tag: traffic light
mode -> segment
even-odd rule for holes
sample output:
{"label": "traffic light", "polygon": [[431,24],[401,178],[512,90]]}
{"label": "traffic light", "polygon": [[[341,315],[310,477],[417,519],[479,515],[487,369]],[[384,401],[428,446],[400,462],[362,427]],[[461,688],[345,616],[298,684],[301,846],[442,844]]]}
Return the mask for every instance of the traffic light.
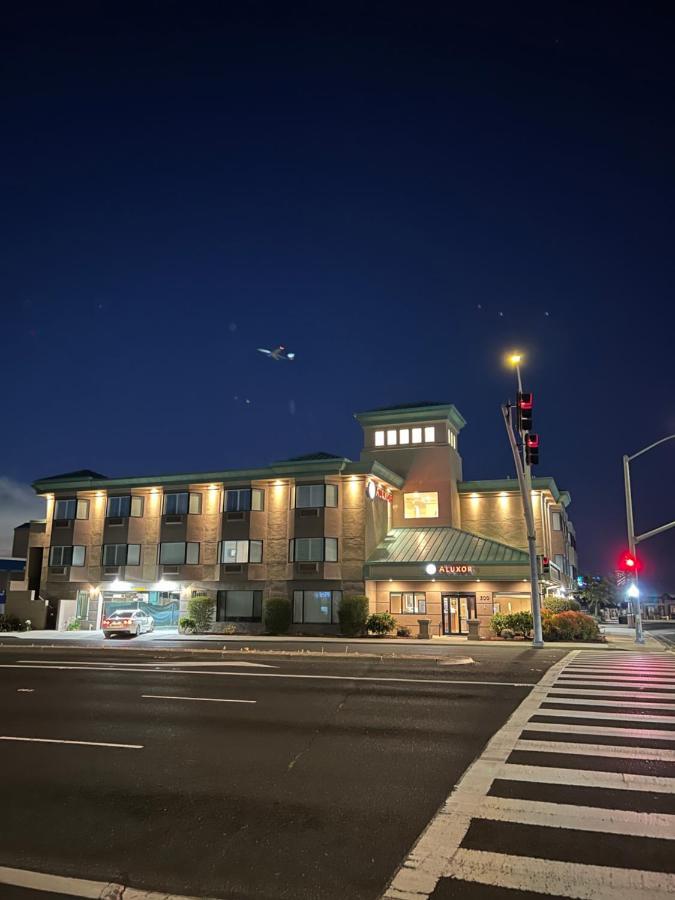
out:
{"label": "traffic light", "polygon": [[518,431],[523,432],[529,431],[532,427],[533,395],[531,392],[525,392],[519,391],[517,395],[517,421]]}
{"label": "traffic light", "polygon": [[539,463],[539,434],[529,433],[526,436],[525,441],[526,461],[527,465],[535,465]]}
{"label": "traffic light", "polygon": [[547,556],[540,557],[540,575],[547,578],[550,577],[550,561]]}
{"label": "traffic light", "polygon": [[630,574],[637,573],[641,567],[636,556],[627,551],[622,554],[621,556],[619,565],[620,571]]}

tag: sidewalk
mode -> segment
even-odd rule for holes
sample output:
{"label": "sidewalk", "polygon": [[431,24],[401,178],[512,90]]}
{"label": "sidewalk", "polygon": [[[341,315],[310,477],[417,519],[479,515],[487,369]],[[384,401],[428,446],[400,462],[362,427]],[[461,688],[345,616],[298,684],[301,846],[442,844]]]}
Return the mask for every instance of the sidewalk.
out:
{"label": "sidewalk", "polygon": [[[371,649],[388,650],[426,646],[445,647],[458,645],[466,649],[474,647],[502,649],[529,648],[529,641],[470,641],[464,636],[446,636],[423,640],[412,638],[350,638],[337,636],[259,635],[238,634],[234,635],[216,634],[189,635],[179,634],[176,629],[162,629],[125,642],[128,647],[149,642],[160,644],[167,642],[185,644],[186,648],[215,643],[250,647],[256,645],[275,644],[295,645],[299,648],[316,645],[347,644],[355,653],[360,649]],[[624,651],[640,649],[646,652],[663,651],[663,646],[646,632],[646,643],[641,647],[635,644],[633,629],[626,626],[607,626],[600,626],[607,643],[550,642],[546,646],[551,648],[562,649]],[[106,641],[101,630],[60,632],[48,630],[35,630],[28,632],[0,633],[0,642],[3,637],[17,638],[26,641],[47,641],[99,642],[106,645],[120,646],[120,641]]]}

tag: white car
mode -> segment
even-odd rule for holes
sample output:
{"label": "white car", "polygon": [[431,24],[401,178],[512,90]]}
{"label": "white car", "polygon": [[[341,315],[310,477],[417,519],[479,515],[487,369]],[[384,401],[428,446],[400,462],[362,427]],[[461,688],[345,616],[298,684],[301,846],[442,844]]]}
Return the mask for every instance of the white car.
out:
{"label": "white car", "polygon": [[150,616],[145,614],[140,610],[118,610],[109,616],[105,617],[102,622],[102,627],[105,638],[109,638],[115,634],[126,634],[130,636],[138,636],[144,633],[154,631],[154,619]]}

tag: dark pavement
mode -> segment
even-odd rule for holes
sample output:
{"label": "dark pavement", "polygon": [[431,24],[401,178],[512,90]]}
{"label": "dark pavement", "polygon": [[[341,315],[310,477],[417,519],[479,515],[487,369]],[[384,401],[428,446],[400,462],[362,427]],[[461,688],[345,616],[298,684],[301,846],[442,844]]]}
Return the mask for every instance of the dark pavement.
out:
{"label": "dark pavement", "polygon": [[[376,898],[459,777],[526,695],[550,664],[564,656],[561,650],[454,648],[444,661],[278,656],[271,654],[204,654],[78,649],[29,647],[23,644],[0,648],[1,737],[89,742],[80,744],[0,740],[0,767],[3,772],[0,865],[181,894],[225,898]],[[33,893],[5,887],[2,898]],[[475,663],[447,665],[469,654]],[[247,700],[255,703],[214,702],[210,700]]]}

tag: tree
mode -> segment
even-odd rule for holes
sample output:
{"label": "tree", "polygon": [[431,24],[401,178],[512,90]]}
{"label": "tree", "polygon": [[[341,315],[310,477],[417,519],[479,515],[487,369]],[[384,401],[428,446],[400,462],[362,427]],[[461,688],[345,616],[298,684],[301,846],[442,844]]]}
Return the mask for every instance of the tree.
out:
{"label": "tree", "polygon": [[584,586],[578,593],[579,598],[593,616],[599,617],[600,610],[606,607],[612,607],[617,605],[618,588],[615,576],[584,576]]}

